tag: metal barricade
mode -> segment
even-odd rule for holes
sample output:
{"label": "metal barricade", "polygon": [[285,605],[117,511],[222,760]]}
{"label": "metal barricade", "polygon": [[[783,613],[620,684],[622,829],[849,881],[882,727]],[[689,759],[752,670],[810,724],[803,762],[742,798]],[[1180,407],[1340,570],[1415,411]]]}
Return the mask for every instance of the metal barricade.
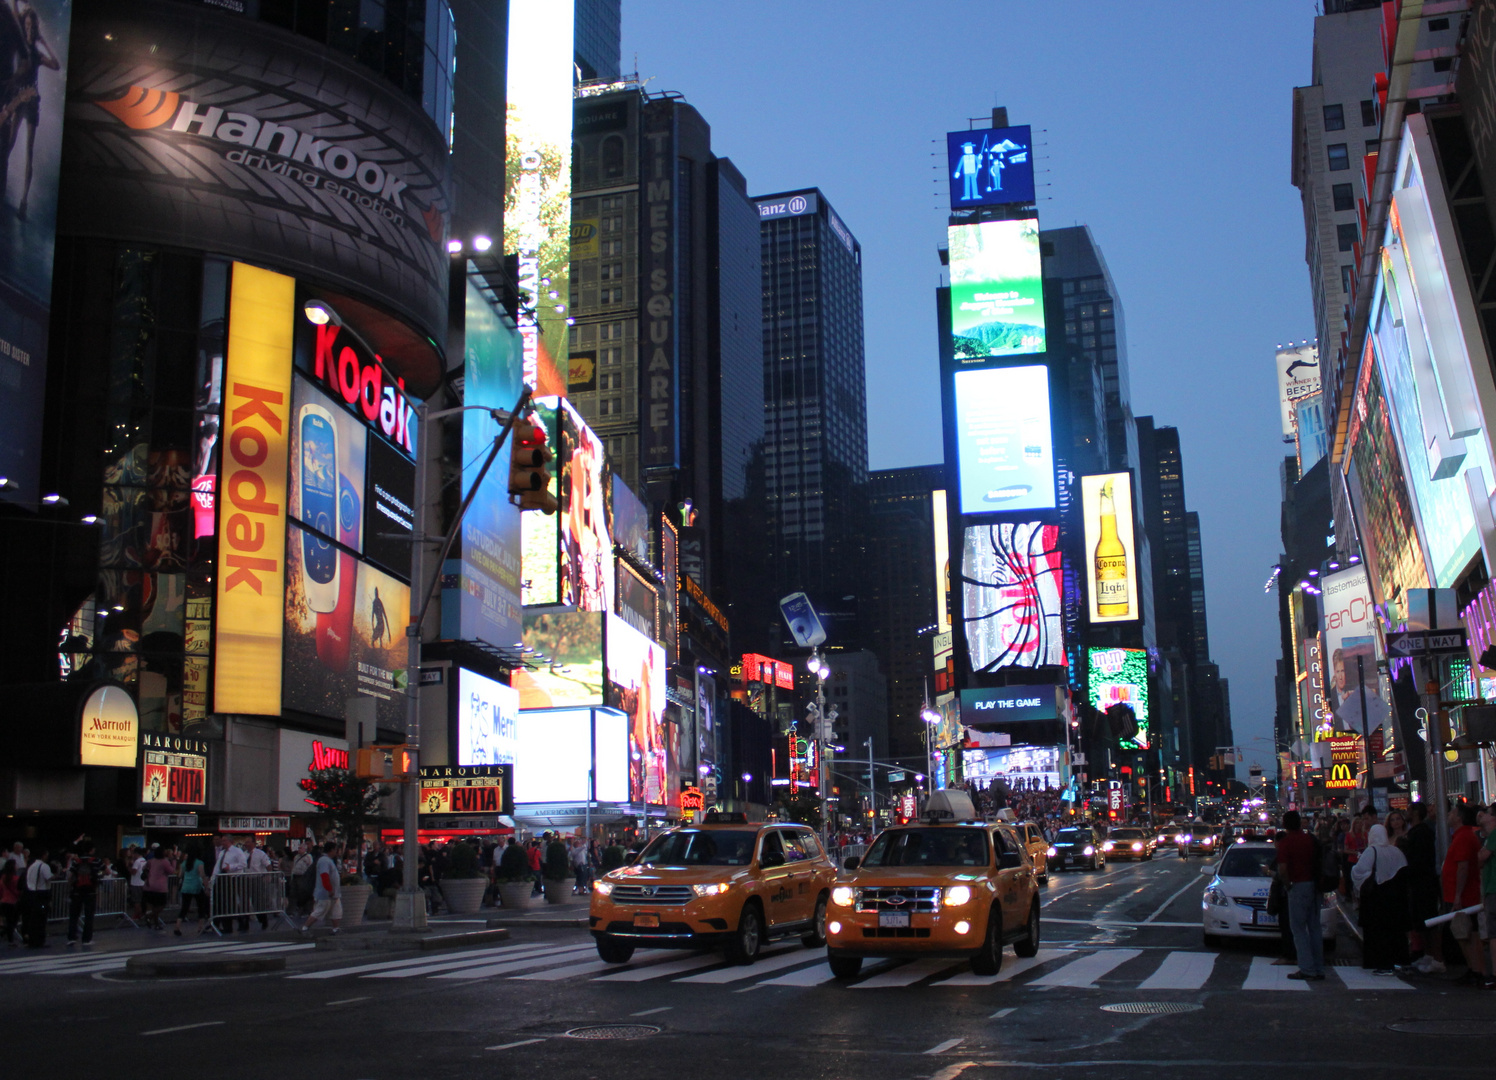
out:
{"label": "metal barricade", "polygon": [[860,859],[866,854],[868,845],[864,844],[846,844],[841,847],[838,859],[838,864],[850,857],[856,857]]}
{"label": "metal barricade", "polygon": [[[95,920],[106,916],[119,918],[133,926],[138,926],[129,911],[128,894],[128,880],[124,878],[108,878],[100,881],[96,889]],[[69,916],[71,888],[64,875],[50,882],[50,892],[48,900],[48,921],[66,921]]]}
{"label": "metal barricade", "polygon": [[209,884],[211,924],[217,932],[219,922],[231,919],[265,916],[284,920],[288,926],[295,926],[286,913],[286,897],[285,876],[280,870],[260,873],[236,873],[220,874],[212,878]]}

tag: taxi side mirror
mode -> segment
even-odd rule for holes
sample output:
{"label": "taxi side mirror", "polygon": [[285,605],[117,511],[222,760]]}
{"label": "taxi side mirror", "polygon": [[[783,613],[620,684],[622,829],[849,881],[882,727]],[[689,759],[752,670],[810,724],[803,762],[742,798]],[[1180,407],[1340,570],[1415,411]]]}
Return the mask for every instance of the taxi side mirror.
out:
{"label": "taxi side mirror", "polygon": [[848,871],[856,870],[861,864],[860,858],[856,856],[850,856],[845,859],[843,863],[843,868]]}
{"label": "taxi side mirror", "polygon": [[632,865],[637,861],[641,852],[637,851],[630,851],[625,854],[624,861],[625,865]]}
{"label": "taxi side mirror", "polygon": [[782,853],[772,852],[765,852],[761,857],[760,861],[761,867],[768,868],[777,867],[785,864],[785,857]]}
{"label": "taxi side mirror", "polygon": [[1200,872],[1201,876],[1214,876],[1215,872],[1215,867],[1211,865],[1207,865],[1200,868]]}
{"label": "taxi side mirror", "polygon": [[1005,851],[1000,854],[999,861],[999,869],[1014,869],[1021,868],[1023,864],[1023,859],[1021,853],[1010,851]]}

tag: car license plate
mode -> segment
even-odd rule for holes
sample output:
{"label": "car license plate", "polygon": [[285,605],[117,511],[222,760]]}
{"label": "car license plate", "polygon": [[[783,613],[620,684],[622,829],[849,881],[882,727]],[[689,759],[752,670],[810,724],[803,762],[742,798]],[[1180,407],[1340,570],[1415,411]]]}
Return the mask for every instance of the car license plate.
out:
{"label": "car license plate", "polygon": [[879,913],[879,926],[886,928],[908,928],[910,924],[910,915],[906,913]]}
{"label": "car license plate", "polygon": [[1261,910],[1254,910],[1253,915],[1253,924],[1263,926],[1278,926],[1278,916],[1271,915]]}
{"label": "car license plate", "polygon": [[634,916],[634,926],[642,928],[658,928],[660,924],[659,915],[654,913],[636,913]]}

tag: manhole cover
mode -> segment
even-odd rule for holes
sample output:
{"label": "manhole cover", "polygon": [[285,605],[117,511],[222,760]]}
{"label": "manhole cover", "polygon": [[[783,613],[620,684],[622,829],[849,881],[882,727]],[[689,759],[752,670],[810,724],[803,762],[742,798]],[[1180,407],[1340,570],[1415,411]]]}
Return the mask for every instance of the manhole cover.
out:
{"label": "manhole cover", "polygon": [[1412,1020],[1389,1024],[1388,1029],[1403,1033],[1440,1036],[1478,1036],[1489,1035],[1492,1029],[1490,1021],[1470,1019],[1433,1019],[1431,1020]]}
{"label": "manhole cover", "polygon": [[1143,1015],[1158,1015],[1188,1013],[1201,1010],[1202,1006],[1194,1003],[1170,1002],[1131,1002],[1103,1005],[1101,1010],[1113,1013]]}
{"label": "manhole cover", "polygon": [[636,1024],[634,1025],[601,1025],[575,1028],[565,1032],[566,1037],[588,1040],[627,1040],[647,1037],[659,1033],[661,1028],[650,1025]]}

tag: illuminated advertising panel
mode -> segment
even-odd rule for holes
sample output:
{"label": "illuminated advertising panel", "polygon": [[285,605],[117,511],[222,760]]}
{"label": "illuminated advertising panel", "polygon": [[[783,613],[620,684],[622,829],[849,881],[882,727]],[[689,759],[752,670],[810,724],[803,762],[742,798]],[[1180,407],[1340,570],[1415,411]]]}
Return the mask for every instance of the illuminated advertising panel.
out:
{"label": "illuminated advertising panel", "polygon": [[525,613],[523,637],[528,667],[515,670],[511,676],[512,686],[519,692],[521,709],[603,704],[604,667],[601,614],[585,612],[530,613]]}
{"label": "illuminated advertising panel", "polygon": [[660,594],[661,604],[661,638],[666,650],[667,663],[673,666],[677,659],[679,643],[679,625],[678,612],[680,583],[678,549],[678,537],[674,527],[663,514],[660,520],[660,534],[661,570],[664,577]]}
{"label": "illuminated advertising panel", "polygon": [[642,576],[631,566],[619,559],[615,568],[616,572],[617,602],[615,613],[635,629],[654,640],[658,634],[658,612],[659,600],[656,586]]}
{"label": "illuminated advertising panel", "polygon": [[1103,712],[1114,704],[1125,704],[1131,707],[1137,722],[1137,735],[1135,739],[1121,741],[1122,749],[1140,749],[1149,747],[1149,707],[1147,653],[1141,649],[1107,648],[1093,648],[1088,649],[1089,671],[1089,698],[1091,706]]}
{"label": "illuminated advertising panel", "polygon": [[965,638],[972,670],[980,672],[1007,667],[1061,666],[1065,664],[1063,633],[1063,575],[1058,526],[1039,523],[976,525],[965,529],[961,581]]}
{"label": "illuminated advertising panel", "polygon": [[671,738],[675,726],[664,723],[666,666],[663,648],[610,614],[607,618],[607,704],[629,716],[629,801],[664,806],[670,786]]}
{"label": "illuminated advertising panel", "polygon": [[1137,556],[1130,471],[1081,477],[1089,619],[1092,624],[1134,621],[1141,617],[1137,578]]}
{"label": "illuminated advertising panel", "polygon": [[1038,218],[1024,218],[949,226],[948,232],[953,354],[958,363],[1045,352],[1046,344]]}
{"label": "illuminated advertising panel", "polygon": [[232,271],[226,359],[220,518],[220,563],[217,584],[213,711],[278,716],[281,709],[281,650],[286,601],[285,579],[288,440],[291,417],[291,383],[296,284],[292,278],[237,262]]}
{"label": "illuminated advertising panel", "polygon": [[980,206],[1034,202],[1035,194],[1031,128],[1027,125],[951,132],[947,135],[951,211]]}
{"label": "illuminated advertising panel", "polygon": [[650,564],[649,513],[643,502],[615,472],[610,472],[609,531],[615,543],[641,564]]}
{"label": "illuminated advertising panel", "polygon": [[1317,346],[1308,344],[1280,347],[1274,355],[1280,402],[1280,416],[1283,441],[1287,443],[1295,440],[1295,423],[1292,409],[1296,402],[1319,393],[1321,389],[1320,367]]}
{"label": "illuminated advertising panel", "polygon": [[[479,488],[462,523],[462,557],[460,565],[460,593],[456,603],[443,603],[443,636],[484,642],[507,648],[521,639],[522,519],[548,517],[543,514],[523,514],[507,500],[507,486],[500,475],[491,474]],[[520,335],[481,293],[470,274],[465,292],[464,404],[507,410],[513,409],[523,386]],[[489,412],[469,409],[462,414],[463,492],[470,492],[500,426]],[[508,448],[501,450],[496,468],[507,465]],[[452,613],[458,614],[458,626],[449,625]],[[554,541],[554,519],[550,529]]]}
{"label": "illuminated advertising panel", "polygon": [[202,740],[146,732],[141,734],[141,790],[139,804],[145,808],[180,806],[204,806],[206,802],[206,785],[208,765],[208,744]]}
{"label": "illuminated advertising panel", "polygon": [[961,512],[968,515],[1054,509],[1056,505],[1048,369],[1040,365],[957,371],[954,376]]}
{"label": "illuminated advertising panel", "polygon": [[523,712],[518,718],[515,748],[515,803],[581,803],[591,798],[589,779],[592,750],[592,709]]}
{"label": "illuminated advertising panel", "polygon": [[3,150],[15,170],[0,170],[11,182],[0,185],[0,280],[0,407],[7,420],[0,428],[0,474],[13,482],[0,497],[34,504],[39,497],[39,462],[47,365],[48,336],[58,201],[58,179],[71,26],[71,0],[34,0],[28,4],[0,5],[0,35],[12,60],[0,110],[6,117],[0,128],[5,135]]}
{"label": "illuminated advertising panel", "polygon": [[520,288],[535,298],[534,313],[520,316],[524,381],[541,394],[565,394],[567,370],[567,314],[570,243],[574,3],[569,0],[509,0],[504,230],[504,253],[518,256]]}
{"label": "illuminated advertising panel", "polygon": [[937,490],[932,493],[933,536],[935,559],[935,580],[937,635],[947,634],[951,631],[950,602],[951,575],[947,494],[945,490]]}
{"label": "illuminated advertising panel", "polygon": [[1362,740],[1360,736],[1339,736],[1329,739],[1330,760],[1325,776],[1325,787],[1330,790],[1348,790],[1357,788],[1363,760],[1362,749]]}
{"label": "illuminated advertising panel", "polygon": [[1060,788],[1060,747],[1023,746],[1006,748],[972,748],[963,750],[963,775],[966,780],[987,783],[997,780],[1004,781],[1012,792],[1039,791]]}
{"label": "illuminated advertising panel", "polygon": [[562,602],[583,611],[610,611],[615,594],[613,541],[608,532],[607,493],[610,476],[603,442],[564,398],[558,402],[561,439],[560,498],[561,552],[560,585]]}
{"label": "illuminated advertising panel", "polygon": [[141,727],[135,701],[123,685],[103,685],[92,690],[82,704],[80,714],[78,763],[85,766],[134,767],[137,759],[137,738]]}
{"label": "illuminated advertising panel", "polygon": [[1060,719],[1056,687],[1040,685],[965,689],[959,693],[959,712],[961,723],[972,726],[977,725],[989,726],[1007,723],[1018,723]]}
{"label": "illuminated advertising panel", "polygon": [[514,766],[505,764],[469,766],[424,766],[419,769],[419,810],[421,815],[468,814],[512,814],[514,806]]}
{"label": "illuminated advertising panel", "polygon": [[[521,598],[524,606],[556,605],[566,602],[561,588],[561,533],[563,516],[540,513],[520,513],[522,542]],[[549,444],[556,457],[549,464],[549,491],[560,500],[561,489],[559,479],[564,463],[558,418],[557,398],[548,397],[535,400],[534,419],[545,433]]]}
{"label": "illuminated advertising panel", "polygon": [[1323,621],[1328,680],[1328,706],[1335,716],[1334,728],[1343,731],[1374,731],[1389,718],[1390,711],[1383,694],[1382,682],[1377,665],[1375,615],[1364,565],[1322,577],[1319,603]]}
{"label": "illuminated advertising panel", "polygon": [[284,623],[285,707],[342,720],[348,699],[359,695],[374,698],[379,725],[396,729],[404,723],[407,650],[403,627],[409,612],[409,586],[294,524],[286,529],[287,546]]}
{"label": "illuminated advertising panel", "polygon": [[513,688],[461,667],[458,672],[457,695],[457,759],[459,765],[514,764],[517,760],[517,727],[520,705],[520,693]]}

